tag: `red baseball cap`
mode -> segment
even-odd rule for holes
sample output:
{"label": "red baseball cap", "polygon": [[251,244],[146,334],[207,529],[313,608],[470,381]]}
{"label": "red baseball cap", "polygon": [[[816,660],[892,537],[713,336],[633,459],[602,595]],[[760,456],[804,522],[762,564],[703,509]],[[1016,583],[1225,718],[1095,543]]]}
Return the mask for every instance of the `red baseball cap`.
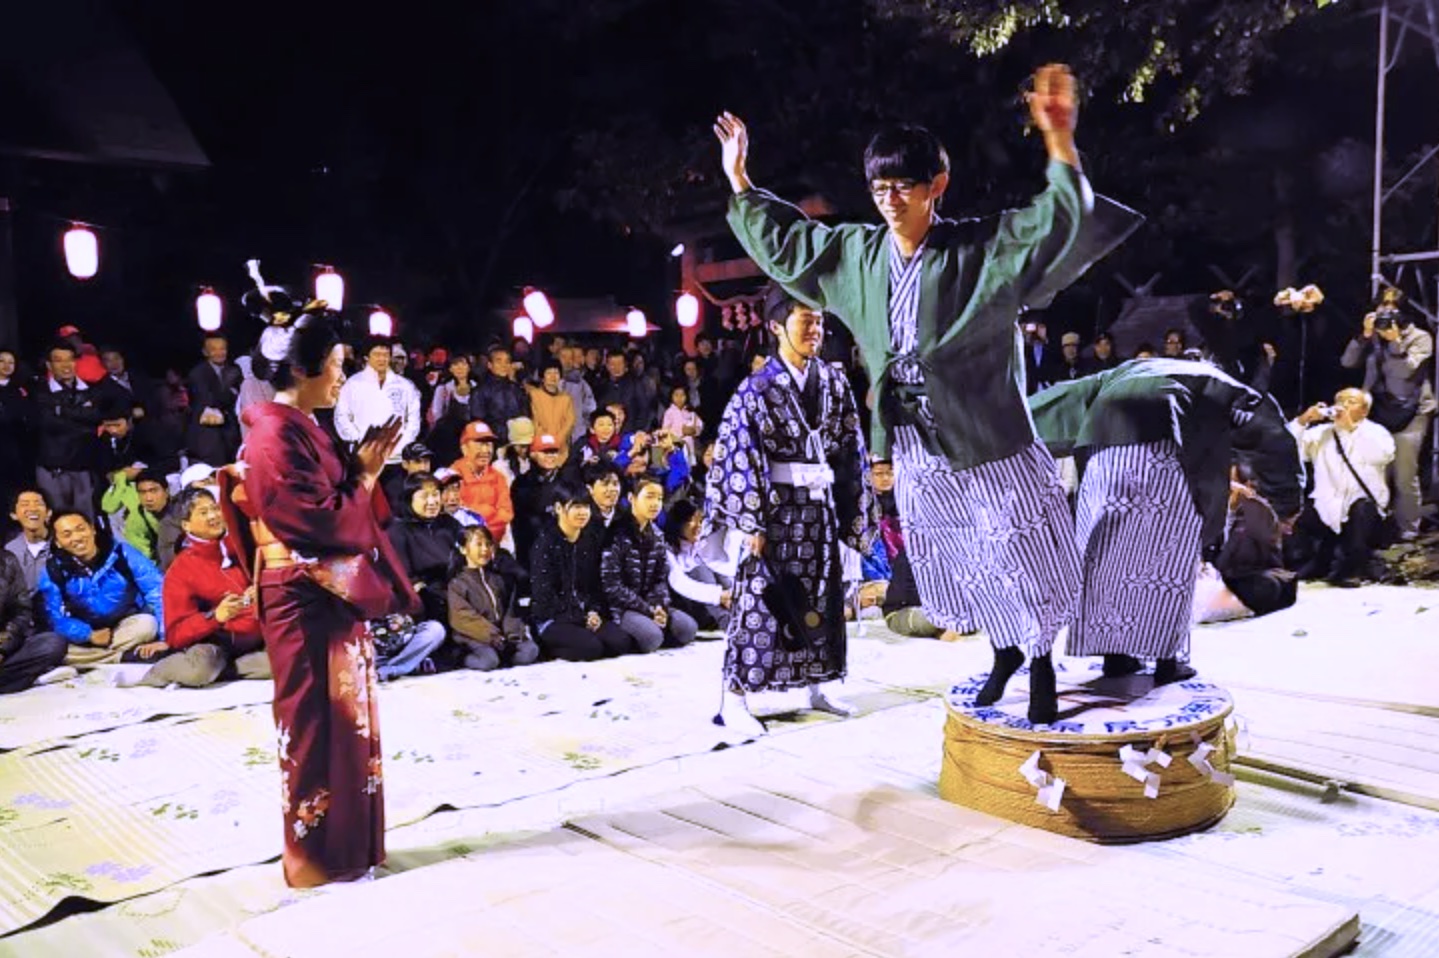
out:
{"label": "red baseball cap", "polygon": [[546,434],[542,434],[537,436],[531,445],[531,452],[561,452],[563,447],[553,435]]}
{"label": "red baseball cap", "polygon": [[462,431],[460,438],[461,443],[476,441],[485,441],[494,442],[497,437],[486,423],[478,419],[467,424]]}
{"label": "red baseball cap", "polygon": [[67,337],[80,334],[80,330],[75,325],[66,325],[59,328],[55,334],[59,337]]}

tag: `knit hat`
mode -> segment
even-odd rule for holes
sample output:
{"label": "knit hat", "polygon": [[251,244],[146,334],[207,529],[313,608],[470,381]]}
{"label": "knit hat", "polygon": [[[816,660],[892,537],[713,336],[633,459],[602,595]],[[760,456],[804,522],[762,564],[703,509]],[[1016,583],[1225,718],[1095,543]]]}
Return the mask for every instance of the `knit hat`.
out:
{"label": "knit hat", "polygon": [[518,417],[507,421],[507,432],[510,445],[519,446],[530,446],[535,439],[535,427],[533,421],[526,417]]}

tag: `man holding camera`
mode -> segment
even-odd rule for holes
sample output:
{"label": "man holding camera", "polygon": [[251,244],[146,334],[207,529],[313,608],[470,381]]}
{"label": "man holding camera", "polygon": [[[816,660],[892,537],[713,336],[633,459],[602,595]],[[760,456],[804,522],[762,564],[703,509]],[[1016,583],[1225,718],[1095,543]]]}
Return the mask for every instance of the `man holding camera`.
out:
{"label": "man holding camera", "polygon": [[1340,390],[1332,408],[1316,403],[1288,425],[1298,441],[1302,460],[1313,464],[1314,491],[1299,521],[1297,530],[1315,547],[1312,556],[1297,571],[1301,579],[1325,578],[1335,585],[1352,586],[1369,571],[1373,551],[1379,543],[1381,525],[1389,503],[1389,490],[1385,482],[1385,468],[1395,457],[1395,441],[1386,429],[1367,418],[1372,404],[1369,394],[1357,389]]}
{"label": "man holding camera", "polygon": [[1434,336],[1411,320],[1400,308],[1400,298],[1396,291],[1387,292],[1375,311],[1365,316],[1361,332],[1347,345],[1340,362],[1347,368],[1365,370],[1364,389],[1374,397],[1369,419],[1391,433],[1394,447],[1392,473],[1395,498],[1394,510],[1400,538],[1407,541],[1417,537],[1421,516],[1421,495],[1419,469],[1420,452],[1437,405],[1431,381]]}

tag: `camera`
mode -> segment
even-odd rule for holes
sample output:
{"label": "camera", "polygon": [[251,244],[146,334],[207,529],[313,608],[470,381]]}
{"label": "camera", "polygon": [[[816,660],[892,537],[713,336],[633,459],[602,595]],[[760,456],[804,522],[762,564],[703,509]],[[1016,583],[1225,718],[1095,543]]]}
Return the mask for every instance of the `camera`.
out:
{"label": "camera", "polygon": [[1381,305],[1375,311],[1374,330],[1379,331],[1387,330],[1399,325],[1400,316],[1398,307],[1388,305]]}
{"label": "camera", "polygon": [[1340,411],[1339,407],[1332,405],[1325,405],[1321,407],[1321,411],[1324,421],[1334,421],[1337,417]]}

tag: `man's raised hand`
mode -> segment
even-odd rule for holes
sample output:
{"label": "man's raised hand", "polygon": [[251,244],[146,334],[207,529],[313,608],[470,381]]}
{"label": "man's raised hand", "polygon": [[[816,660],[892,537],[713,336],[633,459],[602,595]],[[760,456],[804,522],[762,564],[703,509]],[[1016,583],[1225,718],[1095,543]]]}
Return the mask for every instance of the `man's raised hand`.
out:
{"label": "man's raised hand", "polygon": [[1074,77],[1067,66],[1060,64],[1047,64],[1037,69],[1033,81],[1034,88],[1027,95],[1031,116],[1037,128],[1046,135],[1056,133],[1072,135],[1077,125],[1077,102]]}
{"label": "man's raised hand", "polygon": [[747,130],[743,122],[732,114],[726,112],[717,117],[713,127],[714,132],[722,147],[722,168],[735,193],[741,193],[751,188],[747,173],[748,143]]}

